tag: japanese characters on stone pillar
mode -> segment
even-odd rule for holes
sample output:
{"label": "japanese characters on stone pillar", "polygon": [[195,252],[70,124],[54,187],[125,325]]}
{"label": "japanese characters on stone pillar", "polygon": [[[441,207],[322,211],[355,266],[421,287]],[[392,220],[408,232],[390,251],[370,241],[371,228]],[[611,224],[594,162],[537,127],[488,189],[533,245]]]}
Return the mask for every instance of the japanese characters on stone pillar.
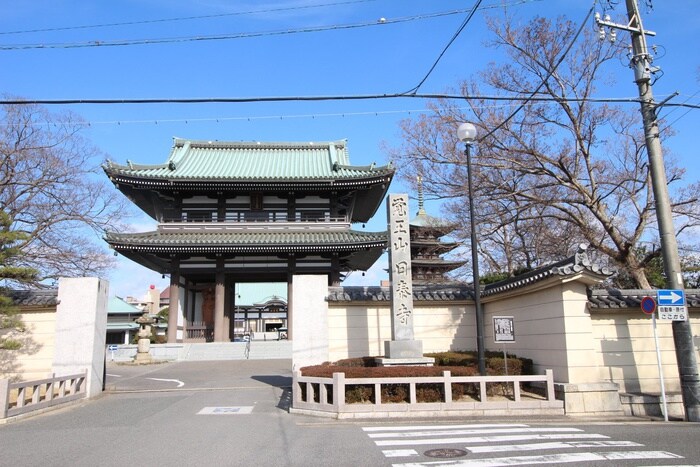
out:
{"label": "japanese characters on stone pillar", "polygon": [[389,237],[389,262],[391,289],[391,303],[392,341],[385,341],[385,358],[377,358],[377,363],[382,366],[393,365],[432,365],[434,359],[423,357],[422,348],[422,342],[414,339],[414,317],[411,268],[410,231],[408,216],[408,195],[389,195],[387,201]]}
{"label": "japanese characters on stone pillar", "polygon": [[388,195],[389,242],[389,256],[391,291],[392,333],[392,340],[414,340],[413,323],[413,298],[412,294],[410,238],[408,214],[408,195]]}

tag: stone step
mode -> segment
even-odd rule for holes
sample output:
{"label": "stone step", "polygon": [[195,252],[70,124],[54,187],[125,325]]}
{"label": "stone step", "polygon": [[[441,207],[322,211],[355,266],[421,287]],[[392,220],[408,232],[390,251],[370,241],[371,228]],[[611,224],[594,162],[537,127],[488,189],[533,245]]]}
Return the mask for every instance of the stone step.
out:
{"label": "stone step", "polygon": [[253,359],[251,360],[263,359],[291,358],[291,343],[287,341],[282,341],[264,342],[254,341],[250,343],[249,352],[246,349],[248,344],[243,342],[221,343],[191,344],[189,348],[182,359],[189,361],[220,360]]}
{"label": "stone step", "polygon": [[[248,342],[212,343],[189,343],[167,344],[155,344],[151,346],[150,353],[155,360],[200,361],[229,360],[242,360],[287,359],[292,358],[292,341],[283,340],[281,341],[251,341],[247,351]],[[133,360],[137,350],[135,345],[120,345],[116,350],[107,352],[106,356],[108,361],[127,362]]]}

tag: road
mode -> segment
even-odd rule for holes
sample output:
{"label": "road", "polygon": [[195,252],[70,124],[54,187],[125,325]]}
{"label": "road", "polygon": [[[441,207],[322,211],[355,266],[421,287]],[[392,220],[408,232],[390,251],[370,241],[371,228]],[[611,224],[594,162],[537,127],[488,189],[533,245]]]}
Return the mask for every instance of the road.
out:
{"label": "road", "polygon": [[478,419],[343,421],[288,414],[291,376],[290,360],[187,362],[142,366],[108,365],[107,392],[101,397],[60,410],[13,422],[0,426],[0,466],[115,466],[138,465],[287,466],[396,466],[467,465],[478,466],[547,464],[552,465],[618,466],[665,465],[700,465],[700,424],[652,422],[625,420],[610,422],[587,422],[566,417],[551,419]]}

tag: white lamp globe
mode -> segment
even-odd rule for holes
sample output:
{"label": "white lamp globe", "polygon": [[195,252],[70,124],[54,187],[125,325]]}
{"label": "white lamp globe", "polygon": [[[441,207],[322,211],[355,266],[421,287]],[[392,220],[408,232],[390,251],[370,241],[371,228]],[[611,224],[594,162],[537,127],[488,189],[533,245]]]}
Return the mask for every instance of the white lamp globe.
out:
{"label": "white lamp globe", "polygon": [[459,140],[463,142],[468,143],[474,141],[477,133],[476,128],[473,124],[469,123],[461,123],[457,130],[457,135]]}

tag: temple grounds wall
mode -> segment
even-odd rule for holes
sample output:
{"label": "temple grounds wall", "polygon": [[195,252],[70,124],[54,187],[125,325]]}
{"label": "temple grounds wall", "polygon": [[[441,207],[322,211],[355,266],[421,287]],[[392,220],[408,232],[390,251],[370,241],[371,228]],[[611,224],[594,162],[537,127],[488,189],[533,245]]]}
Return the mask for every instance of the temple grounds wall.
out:
{"label": "temple grounds wall", "polygon": [[[591,319],[593,334],[596,344],[596,351],[599,355],[604,369],[604,378],[619,383],[621,392],[658,394],[661,390],[657,363],[656,350],[653,337],[651,318],[637,309],[591,309]],[[671,322],[657,320],[657,332],[665,382],[667,392],[680,392],[679,381]],[[700,362],[700,334],[700,310],[690,308],[690,320],[694,335],[696,357]]]}
{"label": "temple grounds wall", "polygon": [[[587,287],[596,283],[583,275],[565,277],[555,276],[512,291],[483,297],[486,350],[503,351],[504,344],[494,343],[493,316],[513,316],[515,326],[515,343],[505,344],[506,351],[534,360],[537,375],[548,368],[553,368],[558,397],[564,400],[568,414],[621,414],[624,407],[620,404],[620,393],[639,393],[650,395],[656,405],[660,388],[651,323],[651,319],[636,308],[594,308],[589,301]],[[334,361],[344,358],[382,355],[384,341],[391,338],[390,308],[387,301],[344,302],[329,302],[328,318],[329,334],[329,360]],[[472,350],[476,348],[474,308],[470,302],[435,302],[415,301],[414,318],[416,339],[422,339],[425,353],[450,350]],[[657,322],[667,392],[671,394],[680,390],[670,322]],[[690,309],[691,325],[694,331],[696,353],[700,348],[700,309]],[[671,412],[675,411],[682,416],[682,407],[670,408]]]}
{"label": "temple grounds wall", "polygon": [[13,337],[22,343],[22,348],[13,351],[5,350],[0,350],[0,378],[15,380],[41,379],[51,375],[54,351],[54,341],[56,317],[55,306],[28,311],[18,314],[26,329],[22,332],[13,332]]}
{"label": "temple grounds wall", "polygon": [[490,350],[501,350],[503,345],[494,343],[492,325],[494,316],[514,316],[516,343],[506,344],[506,350],[523,357],[531,358],[535,363],[535,371],[540,372],[547,368],[553,369],[556,381],[560,383],[586,383],[603,379],[605,374],[602,370],[602,361],[596,351],[591,320],[587,305],[586,284],[578,281],[563,281],[557,277],[537,285],[537,289],[526,290],[520,289],[508,295],[485,299],[486,346]]}
{"label": "temple grounds wall", "polygon": [[[391,340],[390,302],[330,302],[328,312],[328,326],[329,360],[333,361],[349,357],[380,356],[384,354],[384,341]],[[469,349],[474,347],[473,338],[475,334],[475,325],[473,321],[473,312],[467,312],[467,303],[447,302],[436,304],[428,304],[424,302],[414,302],[414,333],[416,340],[423,340],[423,349],[425,353],[441,351],[448,349]]]}

